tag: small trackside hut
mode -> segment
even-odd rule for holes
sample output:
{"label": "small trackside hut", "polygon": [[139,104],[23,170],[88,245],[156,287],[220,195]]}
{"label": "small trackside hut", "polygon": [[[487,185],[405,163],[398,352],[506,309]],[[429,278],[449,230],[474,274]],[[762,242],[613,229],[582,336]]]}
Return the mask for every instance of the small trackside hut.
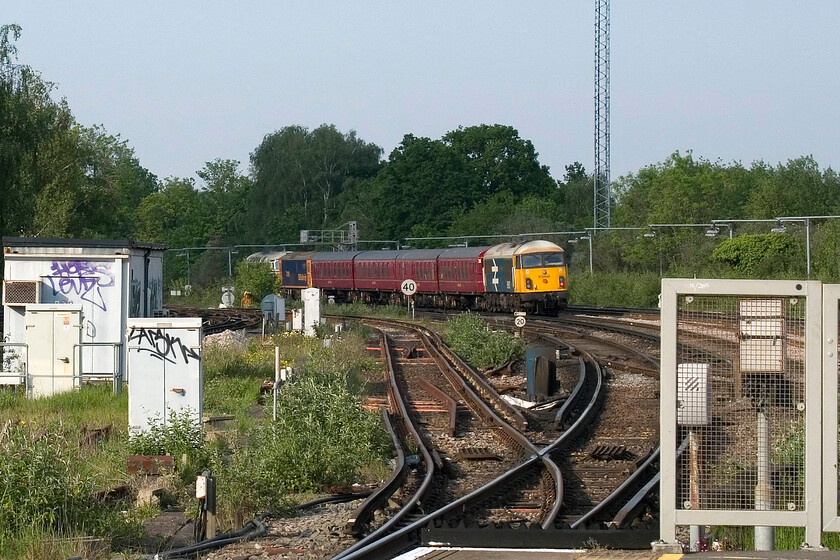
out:
{"label": "small trackside hut", "polygon": [[1,384],[23,384],[29,396],[43,396],[76,388],[85,383],[98,380],[113,381],[117,391],[125,380],[127,319],[131,317],[152,317],[163,308],[162,261],[165,245],[124,240],[92,240],[3,237],[3,328]]}

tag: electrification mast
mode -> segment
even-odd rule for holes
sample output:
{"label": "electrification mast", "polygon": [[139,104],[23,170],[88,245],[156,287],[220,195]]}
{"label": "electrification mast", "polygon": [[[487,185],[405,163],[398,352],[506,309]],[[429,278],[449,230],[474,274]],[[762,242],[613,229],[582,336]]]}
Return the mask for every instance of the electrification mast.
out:
{"label": "electrification mast", "polygon": [[595,31],[595,132],[594,153],[595,159],[594,182],[594,229],[610,228],[610,196],[611,192],[610,171],[610,126],[609,121],[610,99],[609,76],[609,29],[610,25],[609,0],[595,0],[596,6]]}

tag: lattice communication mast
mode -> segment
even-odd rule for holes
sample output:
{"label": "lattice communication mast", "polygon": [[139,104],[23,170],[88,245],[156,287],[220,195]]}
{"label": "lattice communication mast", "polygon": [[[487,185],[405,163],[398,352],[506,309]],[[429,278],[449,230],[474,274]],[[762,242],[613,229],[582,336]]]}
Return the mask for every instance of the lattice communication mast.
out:
{"label": "lattice communication mast", "polygon": [[611,193],[610,170],[610,126],[609,122],[610,100],[609,73],[609,29],[610,25],[609,0],[595,0],[596,6],[595,33],[595,133],[594,210],[594,229],[610,227],[610,198]]}

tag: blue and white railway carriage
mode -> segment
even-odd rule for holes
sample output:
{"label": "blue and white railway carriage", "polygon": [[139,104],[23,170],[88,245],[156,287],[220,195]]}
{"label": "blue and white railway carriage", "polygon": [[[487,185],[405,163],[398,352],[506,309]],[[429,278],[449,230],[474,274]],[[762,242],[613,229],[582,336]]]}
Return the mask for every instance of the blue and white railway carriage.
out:
{"label": "blue and white railway carriage", "polygon": [[[163,305],[162,264],[164,245],[129,241],[56,239],[4,237],[3,314],[3,356],[0,384],[25,382],[29,393],[36,396],[76,387],[88,380],[107,379],[115,374],[125,377],[126,322],[128,317],[152,317]],[[28,364],[28,375],[21,376],[24,363]],[[58,377],[64,379],[60,384],[54,380]]]}

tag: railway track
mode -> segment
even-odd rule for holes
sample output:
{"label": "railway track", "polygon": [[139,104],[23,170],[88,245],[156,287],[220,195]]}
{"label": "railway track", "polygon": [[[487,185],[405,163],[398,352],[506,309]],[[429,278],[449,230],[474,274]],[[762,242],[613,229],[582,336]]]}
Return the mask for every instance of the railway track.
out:
{"label": "railway track", "polygon": [[550,346],[560,357],[558,375],[563,392],[530,410],[511,405],[500,393],[524,397],[521,376],[517,389],[503,369],[482,376],[452,352],[432,330],[408,323],[363,319],[380,333],[369,347],[390,374],[373,381],[370,406],[388,407],[383,416],[395,447],[395,466],[390,478],[353,513],[344,529],[359,540],[335,558],[390,558],[399,551],[433,541],[469,546],[526,547],[579,547],[594,542],[613,548],[646,548],[659,534],[652,515],[656,508],[658,420],[656,342],[642,343],[629,332],[606,335],[604,330],[560,320],[530,320],[525,335],[535,344]]}
{"label": "railway track", "polygon": [[261,325],[263,314],[261,310],[241,308],[213,309],[169,305],[166,309],[170,316],[181,317],[201,317],[204,334],[216,334],[228,330],[256,329]]}
{"label": "railway track", "polygon": [[[560,488],[559,471],[551,460],[538,457],[538,449],[520,431],[525,418],[503,402],[488,384],[472,381],[476,388],[465,377],[476,376],[475,372],[461,373],[467,366],[446,348],[435,333],[411,325],[377,320],[367,322],[381,329],[382,353],[388,363],[390,398],[422,456],[424,474],[421,491],[412,495],[407,504],[378,529],[341,554],[336,558],[389,557],[396,550],[410,547],[418,541],[419,529],[429,524],[434,516],[438,516],[469,496],[484,495],[494,482],[512,473],[529,456],[547,469],[549,475],[541,479],[540,470],[528,473],[530,494],[515,490],[513,500],[522,507],[505,511],[520,521],[524,515],[529,522],[556,515],[558,492]],[[387,500],[383,495],[367,501],[356,513],[355,518],[370,519],[375,515],[364,508]],[[390,338],[398,338],[405,359],[395,359]],[[444,406],[437,408],[428,406],[428,398],[438,398]],[[411,334],[387,334],[395,329],[410,330]],[[535,494],[545,498],[532,503]],[[459,403],[465,408],[459,415],[457,407]],[[520,425],[513,427],[504,416]],[[453,424],[452,401],[456,404]],[[485,399],[495,403],[497,408],[488,405]],[[446,480],[437,475],[445,473]],[[395,475],[392,479],[408,477]]]}
{"label": "railway track", "polygon": [[[528,546],[579,546],[591,539],[613,546],[622,546],[615,538],[618,532],[605,532],[606,520],[618,527],[628,527],[650,508],[644,502],[654,485],[649,481],[656,476],[658,413],[653,410],[633,445],[620,438],[618,432],[627,433],[627,423],[620,421],[628,412],[614,412],[612,421],[597,420],[603,413],[603,405],[622,392],[608,389],[612,382],[598,359],[585,349],[580,339],[573,343],[540,333],[544,341],[562,347],[571,358],[578,378],[569,384],[574,387],[563,404],[549,414],[512,411],[493,386],[456,357],[447,357],[466,385],[472,386],[484,401],[496,404],[497,414],[512,420],[518,437],[526,437],[531,443],[531,455],[522,454],[519,462],[486,483],[461,483],[458,490],[443,490],[446,504],[388,534],[342,553],[338,558],[385,557],[396,549],[429,540],[465,545]],[[408,354],[417,351],[422,340],[422,354],[452,353],[424,333],[402,338],[400,344]],[[451,429],[445,406],[440,406],[436,420],[425,420],[425,427],[435,424],[439,434]],[[431,443],[450,467],[453,451],[443,439]],[[650,526],[635,531],[638,546],[647,547],[655,532]],[[418,404],[435,398],[419,381],[412,400]],[[441,389],[441,380],[427,373],[428,381]],[[546,476],[546,465],[558,466],[558,471]],[[525,533],[509,530],[526,526],[532,528]],[[484,449],[483,458],[493,457],[494,452]],[[654,398],[656,379],[652,378],[653,388],[648,394]],[[460,400],[464,396],[456,391],[450,398]],[[482,411],[470,411],[481,417]],[[634,388],[633,394],[645,393]],[[447,378],[450,385],[459,383]]]}

